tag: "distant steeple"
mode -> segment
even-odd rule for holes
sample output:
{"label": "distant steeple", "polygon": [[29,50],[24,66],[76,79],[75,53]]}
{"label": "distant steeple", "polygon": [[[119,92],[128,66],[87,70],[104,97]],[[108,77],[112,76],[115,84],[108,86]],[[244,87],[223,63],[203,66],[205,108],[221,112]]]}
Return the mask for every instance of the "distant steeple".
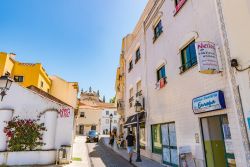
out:
{"label": "distant steeple", "polygon": [[98,89],[97,92],[97,96],[100,97],[100,93]]}
{"label": "distant steeple", "polygon": [[83,93],[83,89],[81,89],[81,93]]}
{"label": "distant steeple", "polygon": [[90,94],[92,91],[92,87],[90,85],[89,90]]}
{"label": "distant steeple", "polygon": [[105,101],[105,96],[103,96],[103,101],[105,104],[106,99]]}

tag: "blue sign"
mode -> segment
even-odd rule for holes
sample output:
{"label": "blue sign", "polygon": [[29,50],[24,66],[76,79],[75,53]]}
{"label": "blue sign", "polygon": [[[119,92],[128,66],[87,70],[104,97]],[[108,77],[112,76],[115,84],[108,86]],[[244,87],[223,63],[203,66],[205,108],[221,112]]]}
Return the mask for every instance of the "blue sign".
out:
{"label": "blue sign", "polygon": [[247,118],[247,120],[249,129],[250,131],[250,117]]}
{"label": "blue sign", "polygon": [[192,100],[192,107],[195,114],[199,114],[200,113],[212,111],[225,109],[226,107],[225,103],[224,94],[223,92],[219,90],[202,96],[197,97]]}

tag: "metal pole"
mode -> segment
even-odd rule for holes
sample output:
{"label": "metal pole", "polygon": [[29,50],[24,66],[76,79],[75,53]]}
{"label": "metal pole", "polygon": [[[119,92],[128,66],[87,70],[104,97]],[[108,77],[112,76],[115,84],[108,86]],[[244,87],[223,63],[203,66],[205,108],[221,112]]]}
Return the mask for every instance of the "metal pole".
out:
{"label": "metal pole", "polygon": [[137,157],[136,162],[141,162],[142,161],[140,155],[140,143],[139,128],[139,113],[137,113],[137,139],[136,143],[137,147]]}

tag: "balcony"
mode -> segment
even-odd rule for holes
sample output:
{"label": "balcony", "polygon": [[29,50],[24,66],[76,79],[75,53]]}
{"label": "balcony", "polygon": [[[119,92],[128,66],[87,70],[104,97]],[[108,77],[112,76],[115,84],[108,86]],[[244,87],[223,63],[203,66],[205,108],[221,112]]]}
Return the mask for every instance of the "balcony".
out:
{"label": "balcony", "polygon": [[180,71],[180,74],[184,73],[186,71],[192,67],[196,65],[197,65],[197,59],[195,58],[196,59],[191,59],[191,60],[184,64],[183,63],[181,67],[179,67]]}

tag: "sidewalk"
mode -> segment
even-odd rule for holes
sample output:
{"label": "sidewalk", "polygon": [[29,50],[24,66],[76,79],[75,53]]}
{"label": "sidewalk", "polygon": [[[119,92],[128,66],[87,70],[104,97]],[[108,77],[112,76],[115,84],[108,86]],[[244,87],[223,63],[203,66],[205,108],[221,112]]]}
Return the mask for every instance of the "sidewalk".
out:
{"label": "sidewalk", "polygon": [[90,167],[90,161],[88,153],[88,149],[86,143],[86,136],[76,136],[73,147],[73,154],[72,156],[73,160],[71,164],[65,165],[63,166],[66,167]]}
{"label": "sidewalk", "polygon": [[[135,162],[136,157],[136,153],[135,155],[134,153],[133,158],[132,164],[137,167],[162,167],[164,166],[159,163],[143,156],[141,156],[142,162]],[[129,161],[128,157],[127,150],[123,149],[118,149],[116,144],[115,143],[113,147],[112,148],[109,144],[109,137],[103,137],[102,139],[101,137],[101,142],[102,142],[108,147],[114,151],[118,154],[125,159]]]}

